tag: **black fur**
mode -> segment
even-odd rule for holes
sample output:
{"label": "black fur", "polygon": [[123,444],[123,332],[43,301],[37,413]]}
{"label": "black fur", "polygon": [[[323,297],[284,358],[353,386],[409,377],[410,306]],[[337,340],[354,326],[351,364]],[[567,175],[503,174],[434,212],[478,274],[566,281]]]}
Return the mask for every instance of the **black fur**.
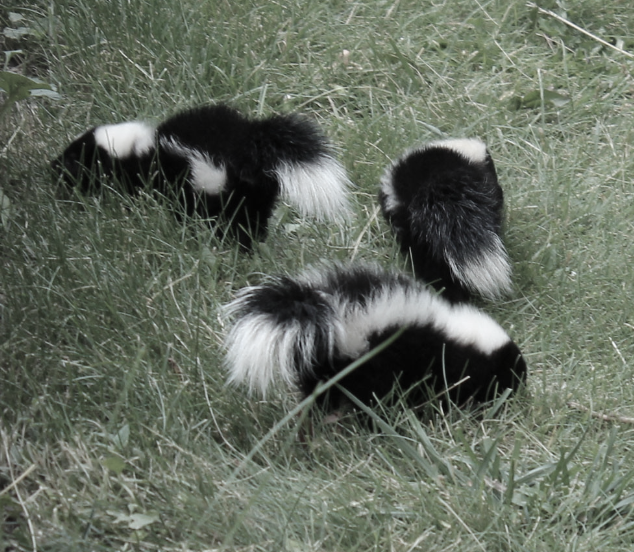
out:
{"label": "black fur", "polygon": [[100,189],[102,181],[112,181],[114,178],[126,193],[133,193],[144,187],[146,182],[152,178],[152,167],[154,166],[155,150],[145,155],[135,156],[119,159],[111,157],[106,149],[97,145],[95,138],[97,127],[93,127],[77,138],[65,149],[63,153],[50,163],[55,176],[62,180],[68,188],[76,188],[82,193],[87,193]]}

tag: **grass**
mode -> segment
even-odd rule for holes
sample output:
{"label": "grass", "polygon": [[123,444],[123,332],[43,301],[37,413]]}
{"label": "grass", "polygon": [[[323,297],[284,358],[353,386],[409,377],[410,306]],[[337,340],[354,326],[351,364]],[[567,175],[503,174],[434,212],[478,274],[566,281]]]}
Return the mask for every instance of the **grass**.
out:
{"label": "grass", "polygon": [[[520,1],[266,2],[119,0],[31,2],[8,1],[0,11],[1,28],[15,28],[10,12],[22,15],[20,35],[2,32],[0,47],[13,53],[6,68],[55,85],[63,99],[36,98],[16,104],[0,125],[0,217],[0,548],[14,550],[473,551],[630,551],[634,542],[634,385],[633,198],[634,90],[632,58],[600,43],[593,36],[634,53],[634,14],[627,2],[544,2],[539,4],[581,27],[588,35]],[[262,402],[224,384],[221,308],[243,284],[258,282],[261,274],[297,271],[322,259],[362,259],[408,270],[375,206],[378,181],[387,162],[415,143],[447,136],[479,136],[489,144],[506,196],[506,241],[514,266],[515,294],[505,302],[479,305],[505,326],[526,353],[530,371],[527,394],[508,406],[494,405],[480,419],[457,410],[418,418],[398,407],[376,420],[374,431],[353,419],[317,426],[301,440],[302,418],[286,415],[298,405],[295,396],[282,392]],[[305,222],[283,205],[276,213],[269,238],[250,256],[241,255],[232,243],[219,243],[199,221],[180,223],[153,197],[60,198],[46,165],[73,137],[92,125],[138,118],[158,121],[179,109],[210,101],[227,102],[254,116],[299,110],[314,116],[333,139],[355,185],[356,219],[341,227]]]}

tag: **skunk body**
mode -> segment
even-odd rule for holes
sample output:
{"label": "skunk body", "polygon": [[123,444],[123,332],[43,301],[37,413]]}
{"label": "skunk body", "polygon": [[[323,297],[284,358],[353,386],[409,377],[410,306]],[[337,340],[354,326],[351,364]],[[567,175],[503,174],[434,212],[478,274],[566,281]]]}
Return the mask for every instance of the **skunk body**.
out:
{"label": "skunk body", "polygon": [[298,208],[302,215],[312,215],[318,218],[336,218],[347,211],[347,192],[348,180],[344,169],[331,155],[329,143],[318,127],[307,119],[295,114],[275,116],[259,120],[249,120],[235,110],[223,105],[201,107],[176,114],[155,128],[140,121],[95,127],[76,139],[52,164],[54,171],[71,187],[77,186],[82,192],[99,187],[104,180],[116,180],[129,194],[147,186],[179,200],[189,216],[196,212],[204,217],[218,219],[219,230],[235,235],[243,246],[250,247],[252,239],[262,239],[266,236],[268,221],[279,196]]}
{"label": "skunk body", "polygon": [[[462,403],[470,399],[480,402],[489,400],[508,388],[515,390],[526,377],[526,365],[518,347],[494,320],[467,304],[452,304],[416,281],[371,267],[359,266],[351,268],[336,267],[326,270],[309,272],[297,278],[279,277],[256,286],[243,289],[227,309],[234,322],[226,341],[229,382],[246,383],[251,391],[257,390],[263,395],[275,381],[281,380],[300,390],[304,396],[310,395],[319,382],[324,382],[404,328],[403,332],[391,344],[341,380],[339,384],[367,405],[389,396],[397,388],[407,392],[408,405],[420,405],[432,395],[447,395],[453,402]],[[324,396],[317,401],[335,408],[345,401],[342,392],[334,387]]]}
{"label": "skunk body", "polygon": [[454,139],[431,143],[412,150],[396,161],[387,169],[382,179],[379,199],[383,214],[392,226],[403,252],[411,255],[416,276],[444,291],[443,295],[451,301],[466,301],[473,291],[493,300],[510,290],[510,265],[501,237],[503,193],[498,183],[495,167],[484,143],[475,139]]}

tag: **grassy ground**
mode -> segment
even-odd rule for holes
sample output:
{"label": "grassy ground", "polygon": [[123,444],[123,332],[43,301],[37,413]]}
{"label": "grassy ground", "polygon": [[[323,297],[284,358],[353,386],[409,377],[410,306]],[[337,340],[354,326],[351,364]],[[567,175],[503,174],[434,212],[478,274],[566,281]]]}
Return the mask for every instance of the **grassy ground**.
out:
{"label": "grassy ground", "polygon": [[[634,53],[634,12],[628,2],[545,2],[541,5],[581,27],[581,31],[520,1],[252,1],[64,0],[24,4],[11,0],[0,10],[1,50],[14,51],[9,68],[56,85],[60,101],[37,98],[16,104],[0,124],[0,188],[4,200],[0,228],[0,490],[0,551],[34,550],[491,551],[631,551],[634,544],[634,363],[633,219],[634,59],[616,47]],[[408,270],[375,206],[378,180],[387,162],[415,143],[445,136],[479,136],[489,144],[507,197],[506,243],[514,264],[515,295],[503,303],[480,305],[506,327],[525,352],[530,368],[528,394],[506,408],[493,408],[480,420],[458,411],[417,419],[405,410],[390,413],[390,424],[372,431],[352,420],[317,427],[304,443],[297,437],[300,419],[288,415],[297,398],[282,393],[264,402],[248,398],[242,389],[225,388],[221,349],[223,326],[218,310],[243,284],[257,282],[262,273],[294,272],[321,259],[367,259]],[[137,118],[160,120],[176,110],[210,101],[224,101],[252,115],[301,110],[317,118],[334,141],[355,185],[356,219],[341,227],[306,223],[285,206],[277,210],[270,238],[251,256],[240,255],[231,243],[217,243],[203,224],[178,222],[151,197],[132,200],[107,193],[102,201],[59,198],[47,170],[47,161],[88,126]]]}

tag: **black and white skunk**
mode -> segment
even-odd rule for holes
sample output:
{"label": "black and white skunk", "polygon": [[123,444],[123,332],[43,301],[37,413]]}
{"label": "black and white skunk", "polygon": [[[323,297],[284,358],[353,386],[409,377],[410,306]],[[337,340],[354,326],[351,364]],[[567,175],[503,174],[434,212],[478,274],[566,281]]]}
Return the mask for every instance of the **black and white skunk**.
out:
{"label": "black and white skunk", "polygon": [[501,236],[503,193],[498,181],[493,161],[484,143],[476,139],[451,139],[431,143],[410,151],[391,165],[382,178],[379,199],[383,214],[392,226],[403,251],[411,256],[416,276],[444,291],[443,295],[451,301],[466,301],[473,291],[490,299],[498,298],[511,290],[511,269]]}
{"label": "black and white skunk", "polygon": [[[437,395],[462,405],[470,399],[478,403],[491,399],[508,388],[516,390],[526,377],[526,365],[519,348],[493,319],[468,304],[452,304],[419,282],[372,267],[362,266],[347,268],[338,266],[319,271],[310,271],[299,277],[277,277],[257,286],[244,288],[227,307],[228,315],[234,319],[226,340],[226,358],[230,382],[247,384],[251,392],[257,391],[264,395],[273,383],[280,380],[296,388],[305,396],[310,395],[319,382],[325,382],[403,328],[403,332],[393,343],[341,380],[340,385],[367,405],[390,396],[396,388],[405,391],[408,405],[417,406]],[[318,403],[335,409],[346,403],[341,391],[333,387],[326,396],[318,398]]]}
{"label": "black and white skunk", "polygon": [[77,138],[52,164],[54,171],[71,187],[76,186],[83,192],[99,187],[104,179],[117,181],[124,191],[132,193],[146,186],[181,201],[187,214],[200,213],[203,217],[220,218],[219,229],[237,236],[242,245],[249,247],[252,239],[262,239],[266,236],[268,221],[279,196],[298,208],[302,215],[312,215],[318,218],[336,218],[347,211],[347,187],[349,183],[345,170],[333,156],[328,141],[316,124],[297,114],[280,115],[258,120],[247,119],[235,110],[223,105],[196,108],[176,114],[157,127],[141,122],[131,122],[95,127]]}

